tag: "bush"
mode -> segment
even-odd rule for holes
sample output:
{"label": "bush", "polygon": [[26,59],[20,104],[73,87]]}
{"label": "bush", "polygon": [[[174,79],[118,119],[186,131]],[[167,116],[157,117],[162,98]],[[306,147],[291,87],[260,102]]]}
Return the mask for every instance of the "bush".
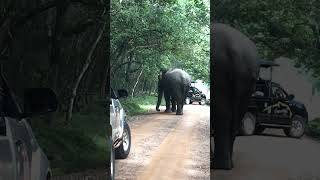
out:
{"label": "bush", "polygon": [[54,176],[102,167],[105,167],[106,163],[109,158],[110,153],[109,152],[110,146],[107,142],[106,138],[108,134],[111,135],[111,130],[106,126],[109,121],[109,115],[103,108],[103,106],[99,106],[91,105],[86,111],[82,111],[78,113],[74,113],[71,123],[66,127],[63,125],[64,119],[63,113],[55,116],[53,125],[50,127],[45,123],[45,119],[36,118],[31,120],[32,128],[40,146],[48,157]]}
{"label": "bush", "polygon": [[316,138],[320,138],[320,118],[317,118],[309,122],[308,127],[308,135],[309,135]]}
{"label": "bush", "polygon": [[[126,110],[128,115],[131,116],[145,113],[149,111],[150,110],[150,106],[154,106],[154,108],[155,108],[157,101],[157,97],[155,96],[137,96],[133,97],[129,97],[125,99],[121,99],[121,104],[122,104],[124,109]],[[165,105],[164,100],[163,98],[161,105]]]}
{"label": "bush", "polygon": [[106,150],[106,146],[102,147],[95,143],[92,138],[87,135],[84,131],[78,129],[70,128],[65,128],[62,127],[58,128],[43,128],[35,133],[37,137],[38,142],[42,148],[49,158],[54,175],[63,174],[73,172],[81,171],[90,168],[100,167],[104,165],[107,159],[108,154]]}

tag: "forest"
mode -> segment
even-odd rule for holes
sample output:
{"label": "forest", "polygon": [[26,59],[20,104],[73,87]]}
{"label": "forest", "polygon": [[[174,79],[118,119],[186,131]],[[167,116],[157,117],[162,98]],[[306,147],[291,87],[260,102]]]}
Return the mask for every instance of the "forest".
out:
{"label": "forest", "polygon": [[121,88],[128,89],[130,96],[152,94],[157,91],[157,76],[161,68],[181,68],[190,74],[193,80],[201,79],[205,82],[209,83],[209,31],[209,1],[201,0],[137,0],[133,1],[125,0],[120,1],[111,1],[111,60],[110,64],[111,86],[116,89]]}
{"label": "forest", "polygon": [[[49,158],[54,175],[62,174],[99,166],[103,167],[106,160],[106,146],[105,137],[108,132],[104,129],[108,115],[101,102],[105,98],[109,53],[110,1],[96,0],[0,0],[0,59],[3,75],[6,79],[12,91],[23,101],[23,92],[25,88],[49,87],[56,93],[60,105],[56,113],[28,119],[40,145]],[[88,162],[83,164],[78,162]]]}
{"label": "forest", "polygon": [[301,68],[303,72],[308,73],[314,86],[313,94],[320,90],[320,14],[320,2],[315,0],[308,1],[296,0],[261,0],[248,1],[242,0],[237,1],[233,0],[222,0],[220,1],[212,1],[211,5],[213,12],[212,21],[229,24],[243,32],[255,42],[258,48],[260,57],[266,59],[273,60],[279,57],[286,57],[292,59],[296,67]]}
{"label": "forest", "polygon": [[[199,79],[209,84],[210,21],[227,23],[243,32],[256,43],[261,57],[272,60],[283,55],[293,60],[295,65],[311,75],[315,94],[320,90],[320,21],[320,2],[316,0],[305,1],[301,0],[224,0],[214,1],[202,0],[42,0],[0,0],[0,60],[3,72],[11,88],[21,98],[25,87],[49,87],[57,94],[59,102],[58,112],[51,116],[42,117],[43,121],[36,118],[31,121],[39,142],[48,155],[57,174],[78,171],[95,166],[104,166],[105,157],[105,128],[108,114],[103,107],[103,101],[109,89],[108,82],[115,89],[125,88],[129,91],[130,96],[155,95],[157,88],[157,76],[160,68],[180,68],[186,70],[194,80]],[[210,8],[213,11],[211,17],[209,12]],[[82,161],[89,162],[85,164],[78,163]]]}

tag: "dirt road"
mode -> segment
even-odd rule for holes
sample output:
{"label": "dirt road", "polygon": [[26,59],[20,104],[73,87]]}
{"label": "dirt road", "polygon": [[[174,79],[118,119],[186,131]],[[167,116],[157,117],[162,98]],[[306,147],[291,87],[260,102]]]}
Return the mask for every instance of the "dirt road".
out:
{"label": "dirt road", "polygon": [[306,137],[299,139],[289,138],[283,135],[282,130],[267,130],[262,136],[238,137],[235,144],[234,157],[235,168],[231,171],[225,171],[219,170],[211,171],[212,177],[213,180],[320,180],[320,142]]}
{"label": "dirt road", "polygon": [[169,114],[159,112],[155,112],[149,115],[140,116],[133,119],[129,124],[131,128],[132,138],[132,147],[129,157],[124,160],[116,160],[116,180],[132,180],[136,179],[141,180],[187,180],[191,179],[202,180],[210,180],[210,167],[209,159],[210,155],[209,148],[210,144],[209,139],[209,123],[210,111],[208,106],[202,106],[194,104],[184,106],[184,116],[177,116],[173,113]]}

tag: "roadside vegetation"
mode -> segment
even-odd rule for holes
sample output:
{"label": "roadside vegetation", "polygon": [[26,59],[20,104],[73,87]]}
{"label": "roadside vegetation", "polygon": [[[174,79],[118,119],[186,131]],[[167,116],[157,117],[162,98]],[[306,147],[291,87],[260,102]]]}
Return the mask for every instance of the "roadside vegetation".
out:
{"label": "roadside vegetation", "polygon": [[109,75],[108,71],[109,59],[108,49],[109,35],[108,26],[110,22],[108,8],[111,2],[106,0],[75,1],[55,0],[1,0],[0,5],[0,60],[3,65],[3,73],[14,93],[22,99],[24,88],[49,87],[57,94],[59,105],[57,112],[50,116],[34,117],[29,119],[39,144],[49,158],[54,175],[76,172],[97,167],[104,168],[110,156],[107,151],[105,137],[112,132],[107,127],[109,114],[107,109],[103,109],[99,101],[106,98],[106,86]]}
{"label": "roadside vegetation", "polygon": [[[155,107],[157,102],[157,98],[154,94],[154,96],[148,95],[139,95],[141,96],[130,97],[121,100],[121,103],[126,111],[127,115],[132,116],[146,113],[150,111],[151,110],[155,109]],[[162,106],[166,105],[165,104],[164,98],[161,103]]]}
{"label": "roadside vegetation", "polygon": [[96,102],[83,111],[82,112],[74,113],[72,122],[69,126],[65,126],[63,114],[55,114],[53,125],[48,126],[46,121],[47,117],[36,118],[31,120],[31,124],[38,142],[50,161],[52,170],[54,176],[83,171],[89,169],[101,168],[105,166],[109,153],[109,145],[106,140],[107,133],[106,131],[107,127],[106,126],[109,121],[109,115],[104,107],[100,106],[101,102]]}
{"label": "roadside vegetation", "polygon": [[312,137],[316,138],[320,140],[320,118],[317,118],[309,122],[308,127],[307,135],[308,135]]}

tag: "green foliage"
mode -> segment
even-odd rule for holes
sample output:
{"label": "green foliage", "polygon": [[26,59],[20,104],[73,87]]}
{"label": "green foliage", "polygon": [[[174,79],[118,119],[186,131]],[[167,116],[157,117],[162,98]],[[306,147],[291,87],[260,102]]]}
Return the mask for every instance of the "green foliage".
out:
{"label": "green foliage", "polygon": [[113,87],[132,89],[141,71],[142,74],[137,86],[138,91],[156,91],[157,75],[161,67],[180,68],[184,69],[195,78],[202,79],[208,83],[209,79],[209,2],[200,0],[196,1],[190,0],[162,1],[161,2],[148,0],[137,3],[126,1],[112,1],[111,8],[111,72],[112,76],[111,81]]}
{"label": "green foliage", "polygon": [[280,56],[285,56],[294,60],[297,67],[301,67],[307,71],[311,71],[315,77],[319,80],[320,74],[320,61],[317,61],[320,57],[319,49],[320,45],[320,5],[319,1],[285,0],[255,0],[251,1],[239,0],[232,0],[228,1],[214,1],[213,7],[216,11],[214,17],[216,21],[229,24],[243,32],[247,35],[257,44],[261,58],[268,58],[272,60]]}
{"label": "green foliage", "polygon": [[91,169],[99,167],[104,167],[109,157],[109,145],[106,140],[107,134],[111,134],[111,132],[107,132],[107,122],[109,122],[108,115],[105,114],[101,106],[92,105],[90,109],[90,113],[86,112],[74,114],[74,119],[71,124],[67,127],[63,125],[64,118],[58,116],[55,121],[55,125],[52,127],[48,127],[46,123],[43,122],[43,119],[34,119],[31,121],[32,127],[39,144],[49,158],[51,166],[54,175],[66,174],[73,172],[79,172],[87,169]]}
{"label": "green foliage", "polygon": [[[155,109],[155,105],[157,101],[157,97],[153,96],[135,96],[137,97],[132,97],[121,100],[121,103],[124,109],[126,110],[127,114],[127,115],[131,116],[145,113],[149,111],[151,107],[152,108]],[[161,104],[161,105],[165,105],[163,100]]]}

